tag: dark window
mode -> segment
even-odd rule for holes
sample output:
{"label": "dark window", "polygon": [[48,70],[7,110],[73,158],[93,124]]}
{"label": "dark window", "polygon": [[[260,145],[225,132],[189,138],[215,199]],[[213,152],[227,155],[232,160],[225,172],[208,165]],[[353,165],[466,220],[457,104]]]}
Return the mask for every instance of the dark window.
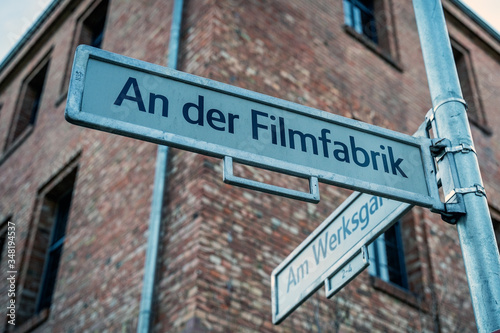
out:
{"label": "dark window", "polygon": [[487,126],[485,117],[482,111],[481,104],[476,85],[474,73],[469,53],[468,51],[457,43],[452,40],[452,50],[463,96],[468,105],[467,113],[470,120],[480,127],[486,130]]}
{"label": "dark window", "polygon": [[40,105],[42,100],[44,87],[48,70],[49,62],[46,60],[39,66],[35,72],[26,79],[22,87],[19,103],[20,107],[15,117],[11,131],[9,136],[8,145],[12,143],[29,127],[35,124],[39,111]]}
{"label": "dark window", "polygon": [[379,278],[387,282],[390,282],[408,290],[408,281],[406,269],[403,244],[401,234],[401,225],[399,221],[390,228],[373,242],[368,248],[370,264],[369,269],[370,274]]}
{"label": "dark window", "polygon": [[102,48],[104,38],[108,6],[108,0],[95,1],[78,19],[75,28],[72,48],[70,50],[63,79],[61,82],[60,94],[61,94],[56,102],[56,106],[65,101],[70,77],[71,68],[75,51],[78,45],[83,44],[92,46],[98,48]]}
{"label": "dark window", "polygon": [[6,232],[0,232],[0,263],[4,257],[4,253],[3,250],[6,238]]}
{"label": "dark window", "polygon": [[[9,235],[14,235],[13,230],[9,230],[8,227],[13,225],[9,222],[11,222],[11,218],[9,218],[4,221],[4,223],[0,224],[0,263],[4,260],[10,259],[7,257],[8,251],[3,249],[6,243],[8,230],[10,231]],[[15,270],[13,269],[8,269],[11,270]]]}
{"label": "dark window", "polygon": [[27,267],[24,271],[24,281],[20,289],[18,312],[16,317],[21,325],[34,316],[39,314],[45,316],[48,312],[42,310],[51,308],[57,283],[57,277],[62,256],[67,227],[69,220],[70,210],[74,185],[78,168],[72,163],[65,171],[58,175],[39,192],[34,217],[33,233],[30,237],[31,248],[27,251],[28,255],[25,260]]}
{"label": "dark window", "polygon": [[453,54],[458,74],[459,78],[460,84],[464,98],[467,102],[468,106],[468,113],[470,117],[476,117],[476,109],[474,100],[473,95],[472,86],[470,81],[469,72],[467,64],[467,60],[465,54],[457,49],[458,48],[453,48]]}
{"label": "dark window", "polygon": [[343,0],[344,16],[344,23],[343,27],[345,32],[363,44],[369,49],[398,70],[402,71],[399,59],[398,43],[395,34],[393,12],[393,0]]}
{"label": "dark window", "polygon": [[108,5],[108,1],[106,0],[99,3],[92,11],[83,21],[80,34],[79,44],[85,44],[90,45],[94,47],[101,48],[102,43],[103,39]]}
{"label": "dark window", "polygon": [[377,33],[374,0],[344,0],[344,14],[345,24],[351,27],[360,34],[365,36],[369,39],[375,43],[378,43],[378,38]]}
{"label": "dark window", "polygon": [[497,246],[498,246],[500,252],[500,221],[498,220],[493,219],[493,225],[495,237],[497,242]]}
{"label": "dark window", "polygon": [[56,210],[54,215],[55,219],[51,238],[47,252],[46,262],[43,274],[41,289],[36,311],[37,313],[46,308],[50,307],[55,286],[59,264],[62,252],[66,231],[66,227],[68,220],[72,195],[72,189],[60,197],[56,202]]}

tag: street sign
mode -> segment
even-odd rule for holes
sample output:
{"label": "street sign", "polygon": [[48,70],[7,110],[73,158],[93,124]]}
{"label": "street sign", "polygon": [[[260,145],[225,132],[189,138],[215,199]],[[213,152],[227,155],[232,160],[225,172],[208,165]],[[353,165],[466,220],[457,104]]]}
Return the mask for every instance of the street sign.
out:
{"label": "street sign", "polygon": [[[404,214],[411,209],[412,205],[363,193],[354,193],[345,201],[272,272],[271,278],[272,298],[272,319],[274,324],[280,323],[311,295],[325,283],[328,298],[330,297],[365,268],[363,256],[359,257],[366,245],[370,243],[397,221]],[[338,273],[345,269],[343,276],[337,276]]]}
{"label": "street sign", "polygon": [[[429,148],[431,141],[426,138],[417,138],[246,90],[86,46],[79,46],[75,55],[65,115],[68,121],[80,125],[200,153],[309,179],[370,193],[426,207],[442,208],[435,179],[433,162]],[[256,184],[248,182],[246,187],[259,188]],[[309,201],[319,201],[313,194]],[[281,194],[279,189],[271,193]]]}

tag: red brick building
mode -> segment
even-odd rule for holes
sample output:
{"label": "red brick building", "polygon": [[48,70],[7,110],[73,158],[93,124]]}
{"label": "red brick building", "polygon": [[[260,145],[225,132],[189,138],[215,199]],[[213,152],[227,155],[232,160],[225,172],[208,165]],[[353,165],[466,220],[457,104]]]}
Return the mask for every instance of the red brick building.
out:
{"label": "red brick building", "polygon": [[[138,326],[148,239],[157,145],[72,125],[63,119],[74,52],[77,44],[86,44],[166,67],[174,1],[64,0],[54,2],[0,66],[0,236],[2,248],[0,276],[0,302],[4,311],[12,299],[8,288],[15,288],[15,326],[8,324],[12,317],[2,315],[1,330],[21,332],[133,332]],[[221,160],[176,149],[169,150],[150,326],[152,332],[470,332],[476,329],[456,227],[446,223],[427,209],[415,207],[373,247],[379,249],[369,268],[329,301],[320,290],[278,326],[271,324],[271,272],[349,195],[349,191],[320,183],[321,202],[315,205],[223,184]],[[412,3],[392,0],[357,1],[295,0],[284,1],[202,0],[184,2],[178,63],[179,70],[408,134],[415,133],[431,106]],[[500,79],[500,36],[456,0],[446,0],[443,5],[464,95],[469,105],[468,113],[497,240],[500,236],[500,112]],[[294,188],[305,187],[301,179],[237,165],[236,172],[248,178]],[[8,257],[9,227],[15,224],[15,259]],[[15,282],[7,281],[13,270],[8,259],[15,260]]]}

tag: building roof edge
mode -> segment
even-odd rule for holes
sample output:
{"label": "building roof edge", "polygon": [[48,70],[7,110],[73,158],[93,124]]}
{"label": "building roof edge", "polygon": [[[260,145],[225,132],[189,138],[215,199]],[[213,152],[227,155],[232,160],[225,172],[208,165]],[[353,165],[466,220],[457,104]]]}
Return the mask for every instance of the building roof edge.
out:
{"label": "building roof edge", "polygon": [[31,26],[21,38],[4,58],[0,64],[0,73],[11,63],[14,58],[23,47],[33,36],[37,31],[56,9],[63,0],[53,0],[50,4],[45,10]]}
{"label": "building roof edge", "polygon": [[[36,32],[49,17],[64,0],[53,0],[52,2],[33,24],[18,42],[4,58],[0,64],[0,74],[6,68],[22,48],[33,36]],[[500,33],[493,28],[477,14],[460,0],[447,0],[461,10],[485,31],[498,42],[500,42]]]}
{"label": "building roof edge", "polygon": [[500,42],[500,33],[496,30],[488,23],[483,19],[474,11],[465,4],[460,0],[447,0],[451,3],[457,7],[477,24],[486,32],[498,42]]}

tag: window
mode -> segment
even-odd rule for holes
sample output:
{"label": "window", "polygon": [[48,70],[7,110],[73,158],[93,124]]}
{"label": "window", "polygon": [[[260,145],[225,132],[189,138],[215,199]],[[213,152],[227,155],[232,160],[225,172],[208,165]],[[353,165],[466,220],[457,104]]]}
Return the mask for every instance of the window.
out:
{"label": "window", "polygon": [[383,280],[397,285],[405,289],[408,289],[408,281],[406,269],[403,245],[401,234],[401,224],[399,221],[386,231],[386,232],[380,236],[368,247],[370,264],[369,269],[370,275],[375,276]]}
{"label": "window", "polygon": [[369,39],[375,43],[378,43],[377,31],[375,17],[374,0],[344,0],[344,16],[345,24],[351,27],[358,33],[365,36]]}
{"label": "window", "polygon": [[6,219],[0,224],[0,262],[1,264],[3,260],[9,259],[7,256],[7,249],[4,250],[5,244],[6,244],[8,231],[9,231],[9,236],[13,235],[12,230],[9,230],[9,228],[7,228],[11,226],[12,217],[10,217]]}
{"label": "window", "polygon": [[397,42],[395,34],[392,4],[392,0],[343,0],[344,16],[344,30],[350,35],[363,44],[369,49],[398,70],[402,72],[402,68],[399,62],[399,54]]}
{"label": "window", "polygon": [[46,308],[50,307],[55,286],[59,264],[62,252],[63,244],[65,239],[66,227],[68,220],[72,196],[72,188],[54,202],[56,207],[53,215],[55,218],[52,230],[52,234],[47,252],[46,260],[38,302],[36,310],[37,313]]}
{"label": "window", "polygon": [[14,117],[7,143],[7,148],[26,132],[27,129],[34,126],[38,115],[43,95],[43,92],[49,65],[49,61],[46,57],[35,69],[35,71],[24,80],[18,102],[18,110]]}
{"label": "window", "polygon": [[75,27],[73,43],[72,47],[70,48],[63,79],[61,82],[60,95],[56,102],[56,106],[66,100],[67,93],[70,77],[71,68],[75,51],[78,45],[83,44],[89,45],[94,47],[101,48],[104,38],[106,21],[108,6],[108,0],[95,1],[79,18]]}
{"label": "window", "polygon": [[32,318],[47,319],[47,311],[51,307],[57,283],[57,277],[59,270],[70,212],[73,190],[77,172],[77,167],[73,165],[53,179],[39,192],[34,219],[33,233],[30,237],[28,256],[25,260],[28,267],[23,272],[19,298],[18,317],[20,324],[26,323]]}
{"label": "window", "polygon": [[7,229],[3,230],[0,230],[0,263],[4,258],[4,254],[3,249],[5,244],[6,236],[7,233],[6,232]]}
{"label": "window", "polygon": [[486,120],[483,112],[482,111],[481,105],[477,91],[472,65],[468,51],[457,43],[452,40],[452,50],[463,96],[467,103],[468,107],[467,113],[470,120],[477,125],[486,130]]}
{"label": "window", "polygon": [[430,267],[427,237],[430,232],[427,225],[423,223],[420,209],[413,208],[383,234],[368,246],[370,264],[368,270],[372,287],[378,291],[385,293],[409,305],[426,312],[431,311],[434,288],[432,276],[428,279],[424,278],[426,273],[425,267]]}
{"label": "window", "polygon": [[493,225],[495,237],[496,238],[497,244],[499,250],[500,252],[500,221],[493,219]]}
{"label": "window", "polygon": [[103,38],[107,12],[108,2],[109,1],[105,0],[99,3],[96,7],[92,8],[90,14],[87,14],[83,20],[79,38],[79,44],[86,44],[94,47],[101,48]]}

